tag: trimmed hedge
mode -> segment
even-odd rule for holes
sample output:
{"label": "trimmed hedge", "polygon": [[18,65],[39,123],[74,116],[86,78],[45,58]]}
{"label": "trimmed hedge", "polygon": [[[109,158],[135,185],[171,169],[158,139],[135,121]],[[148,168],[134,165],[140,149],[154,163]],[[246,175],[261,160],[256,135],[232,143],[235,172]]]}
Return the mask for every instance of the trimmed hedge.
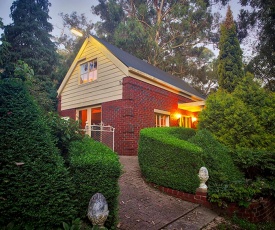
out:
{"label": "trimmed hedge", "polygon": [[182,191],[194,193],[199,184],[198,171],[204,164],[202,160],[202,148],[198,147],[190,142],[183,140],[195,134],[195,130],[173,127],[164,127],[162,128],[147,128],[141,130],[140,135],[138,153],[138,157],[141,170],[142,173],[148,181],[156,183],[156,184]]}
{"label": "trimmed hedge", "polygon": [[5,79],[0,82],[0,168],[0,226],[5,226],[11,222],[18,226],[37,229],[41,227],[44,229],[51,229],[55,226],[61,225],[63,221],[68,222],[74,218],[76,213],[73,200],[71,199],[74,189],[62,158],[59,154],[42,113],[28,92],[22,81],[18,79]]}
{"label": "trimmed hedge", "polygon": [[209,175],[208,186],[209,184],[209,192],[215,184],[225,183],[230,183],[233,181],[243,181],[244,177],[239,170],[234,164],[231,154],[230,150],[225,146],[216,140],[214,136],[210,132],[206,130],[198,130],[195,136],[191,137],[188,141],[202,148],[203,150],[202,158],[205,163],[205,167],[208,169]]}
{"label": "trimmed hedge", "polygon": [[90,199],[96,193],[102,193],[105,197],[108,203],[109,211],[109,215],[105,225],[109,229],[115,229],[118,222],[118,203],[119,187],[118,182],[121,172],[121,167],[118,156],[109,148],[102,144],[88,137],[84,137],[84,140],[72,142],[69,149],[70,167],[70,171],[77,191],[76,194],[76,198],[78,201],[78,216],[83,219],[87,217],[87,210]]}

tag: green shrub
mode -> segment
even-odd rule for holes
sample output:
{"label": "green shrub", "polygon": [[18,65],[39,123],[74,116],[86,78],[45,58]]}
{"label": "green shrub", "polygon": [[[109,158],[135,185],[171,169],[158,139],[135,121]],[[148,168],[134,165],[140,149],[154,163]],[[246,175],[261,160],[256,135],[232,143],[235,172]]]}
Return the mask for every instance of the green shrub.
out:
{"label": "green shrub", "polygon": [[203,150],[202,158],[205,163],[204,167],[205,166],[208,170],[210,177],[208,181],[209,186],[209,190],[211,190],[212,184],[227,183],[234,181],[243,181],[244,177],[236,166],[235,166],[231,156],[230,150],[225,146],[216,140],[214,136],[210,132],[206,130],[198,130],[196,135],[189,139],[190,142],[202,148]]}
{"label": "green shrub", "polygon": [[234,161],[245,174],[247,179],[254,179],[258,177],[271,178],[275,178],[275,152],[262,150],[244,149],[237,149],[235,152],[234,157]]}
{"label": "green shrub", "polygon": [[70,163],[70,172],[73,177],[73,181],[76,187],[76,197],[78,201],[78,216],[84,219],[87,215],[87,210],[90,199],[96,193],[102,193],[105,197],[108,203],[109,211],[109,215],[105,225],[110,229],[115,229],[118,221],[118,203],[119,187],[118,182],[121,172],[121,166],[117,155],[110,149],[104,145],[86,136],[83,140],[72,142],[69,149]]}
{"label": "green shrub", "polygon": [[51,112],[47,114],[47,121],[51,129],[52,133],[52,134],[56,139],[56,145],[58,149],[59,149],[62,156],[66,162],[67,164],[68,158],[68,151],[70,143],[77,140],[81,140],[82,139],[84,135],[80,130],[79,122],[72,119],[65,120],[56,113],[52,112]]}
{"label": "green shrub", "polygon": [[167,187],[191,193],[195,193],[196,188],[199,186],[198,171],[204,164],[201,158],[202,152],[201,148],[185,140],[189,134],[191,136],[195,134],[195,130],[173,127],[168,127],[166,128],[148,128],[141,130],[140,134],[138,152],[138,157],[141,170],[142,173],[148,181]]}
{"label": "green shrub", "polygon": [[37,229],[40,227],[51,230],[54,226],[59,225],[64,221],[69,221],[75,217],[74,201],[71,198],[73,191],[73,186],[70,180],[68,172],[64,166],[63,161],[56,148],[45,119],[38,107],[27,91],[22,81],[18,79],[6,79],[0,82],[0,139],[0,214],[0,226],[6,226],[12,221],[15,225],[28,226]]}

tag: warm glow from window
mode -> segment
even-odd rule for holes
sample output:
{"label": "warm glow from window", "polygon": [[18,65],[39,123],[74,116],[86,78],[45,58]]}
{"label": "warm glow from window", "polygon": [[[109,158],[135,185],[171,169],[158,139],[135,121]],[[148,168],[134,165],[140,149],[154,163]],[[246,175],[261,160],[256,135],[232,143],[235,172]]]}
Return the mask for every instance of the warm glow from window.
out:
{"label": "warm glow from window", "polygon": [[161,114],[155,114],[155,117],[156,127],[169,127],[169,115]]}
{"label": "warm glow from window", "polygon": [[192,117],[192,122],[198,121],[197,120],[197,118],[196,117]]}

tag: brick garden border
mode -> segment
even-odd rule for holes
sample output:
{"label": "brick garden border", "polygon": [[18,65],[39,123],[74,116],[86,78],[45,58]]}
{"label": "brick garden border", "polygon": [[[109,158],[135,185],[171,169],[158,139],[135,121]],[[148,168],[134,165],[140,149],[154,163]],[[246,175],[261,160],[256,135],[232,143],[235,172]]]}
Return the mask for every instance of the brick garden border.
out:
{"label": "brick garden border", "polygon": [[199,189],[198,188],[195,194],[191,194],[180,191],[155,184],[151,182],[146,182],[151,186],[157,189],[162,192],[183,200],[199,204],[205,207],[210,208],[216,211],[221,213],[225,213],[230,216],[232,216],[235,214],[240,218],[245,219],[253,223],[268,221],[275,221],[275,199],[270,198],[272,197],[263,198],[251,202],[247,208],[238,206],[236,203],[231,203],[225,208],[219,208],[216,204],[212,203],[207,200],[207,193]]}

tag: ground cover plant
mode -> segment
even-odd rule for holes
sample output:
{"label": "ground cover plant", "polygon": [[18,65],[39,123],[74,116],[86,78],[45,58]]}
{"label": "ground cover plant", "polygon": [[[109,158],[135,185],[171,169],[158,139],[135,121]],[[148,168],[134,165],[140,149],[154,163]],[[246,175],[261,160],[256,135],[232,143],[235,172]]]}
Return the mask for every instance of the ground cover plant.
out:
{"label": "ground cover plant", "polygon": [[78,217],[85,219],[87,215],[87,210],[90,199],[96,193],[102,193],[107,201],[109,209],[109,214],[105,226],[109,229],[115,229],[118,222],[118,203],[119,187],[118,182],[121,172],[121,166],[117,155],[110,148],[86,136],[81,140],[72,142],[69,149],[69,164],[70,170],[76,190],[75,197],[77,199]]}
{"label": "ground cover plant", "polygon": [[30,95],[22,80],[13,78],[0,81],[0,129],[1,131],[0,136],[1,140],[0,145],[0,210],[0,226],[6,226],[11,222],[18,226],[36,229],[42,227],[45,229],[51,229],[60,225],[64,221],[68,222],[75,218],[76,213],[75,208],[75,203],[71,196],[74,192],[74,187],[70,179],[68,171],[64,166],[64,162],[55,145],[45,118],[43,114],[36,103]]}

